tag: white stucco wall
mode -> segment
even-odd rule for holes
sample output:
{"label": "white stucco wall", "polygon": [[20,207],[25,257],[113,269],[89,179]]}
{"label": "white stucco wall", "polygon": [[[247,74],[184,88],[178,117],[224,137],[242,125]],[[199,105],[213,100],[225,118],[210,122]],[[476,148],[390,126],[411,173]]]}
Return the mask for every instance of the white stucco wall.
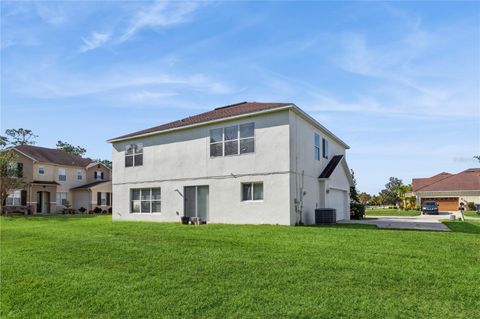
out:
{"label": "white stucco wall", "polygon": [[[209,185],[209,222],[214,223],[277,224],[290,225],[289,170],[289,111],[282,111],[263,116],[256,116],[173,132],[135,139],[134,142],[144,144],[143,166],[135,167],[124,167],[124,154],[125,146],[133,141],[119,142],[113,144],[113,220],[179,221],[183,213],[183,199],[179,192],[183,194],[183,186]],[[209,151],[209,129],[246,123],[255,122],[255,153],[233,156],[210,158]],[[130,213],[130,188],[161,187],[162,212],[151,214]],[[241,202],[241,182],[264,182],[264,200],[259,202]]]}
{"label": "white stucco wall", "polygon": [[[348,210],[337,214],[337,220],[350,218],[349,209],[349,183],[341,163],[337,167],[331,177],[325,181],[319,181],[318,177],[327,165],[331,158],[336,155],[345,155],[345,147],[333,139],[329,133],[314,125],[301,116],[294,112],[290,112],[290,141],[291,145],[290,162],[292,175],[291,180],[291,195],[292,199],[296,197],[296,188],[295,179],[300,183],[302,172],[304,172],[304,190],[306,194],[303,199],[303,219],[306,224],[312,224],[316,221],[314,213],[316,208],[337,208],[338,199],[330,199],[330,193],[325,191],[330,187],[336,188],[340,190],[344,190],[344,203]],[[314,148],[314,133],[320,134],[320,161],[315,159]],[[328,159],[323,158],[321,138],[325,138],[329,142],[328,155]],[[292,219],[295,219],[294,210],[292,210]]]}

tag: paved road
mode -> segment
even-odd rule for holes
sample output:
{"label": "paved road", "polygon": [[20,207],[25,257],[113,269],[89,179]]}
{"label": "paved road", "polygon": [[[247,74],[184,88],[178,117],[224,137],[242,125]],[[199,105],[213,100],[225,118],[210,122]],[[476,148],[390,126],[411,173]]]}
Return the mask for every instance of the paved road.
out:
{"label": "paved road", "polygon": [[408,217],[391,216],[387,216],[369,217],[363,220],[338,221],[341,223],[366,224],[371,224],[376,225],[380,228],[393,229],[406,229],[419,230],[442,231],[450,231],[448,227],[441,223],[440,220],[449,219],[451,214],[452,213],[441,213],[438,215],[424,215]]}

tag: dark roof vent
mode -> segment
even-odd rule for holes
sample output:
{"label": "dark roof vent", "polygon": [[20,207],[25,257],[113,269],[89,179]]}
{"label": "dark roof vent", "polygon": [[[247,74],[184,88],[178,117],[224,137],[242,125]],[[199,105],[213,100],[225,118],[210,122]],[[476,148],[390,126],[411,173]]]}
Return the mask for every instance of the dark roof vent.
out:
{"label": "dark roof vent", "polygon": [[244,101],[244,102],[237,103],[224,106],[215,108],[214,110],[218,110],[227,108],[236,106],[248,103],[249,102]]}

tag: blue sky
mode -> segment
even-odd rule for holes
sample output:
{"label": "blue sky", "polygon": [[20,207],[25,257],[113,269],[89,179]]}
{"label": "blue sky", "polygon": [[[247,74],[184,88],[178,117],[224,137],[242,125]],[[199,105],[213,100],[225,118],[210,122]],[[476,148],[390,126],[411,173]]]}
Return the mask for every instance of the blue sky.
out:
{"label": "blue sky", "polygon": [[410,183],[412,177],[426,177],[442,171],[457,172],[477,165],[471,157],[480,153],[480,4],[476,2],[209,2],[1,2],[1,128],[29,128],[39,135],[38,145],[53,147],[58,139],[86,147],[90,157],[111,158],[111,148],[104,140],[239,101],[277,101],[294,102],[349,144],[348,163],[355,170],[360,190],[375,193],[382,188],[389,176],[396,176]]}

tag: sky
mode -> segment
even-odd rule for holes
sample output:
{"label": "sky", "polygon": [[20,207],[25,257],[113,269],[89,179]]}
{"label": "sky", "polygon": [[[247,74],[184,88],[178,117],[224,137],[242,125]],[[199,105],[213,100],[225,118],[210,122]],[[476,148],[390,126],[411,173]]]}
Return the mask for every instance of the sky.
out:
{"label": "sky", "polygon": [[359,190],[374,193],[378,192],[392,175],[409,184],[414,177],[428,177],[443,171],[455,173],[480,164],[471,158],[480,152],[480,3],[476,2],[185,2],[110,1],[16,2],[1,1],[1,10],[1,130],[21,127],[31,129],[38,135],[37,145],[54,148],[58,139],[85,147],[92,158],[111,158],[111,147],[107,139],[241,101],[292,102],[307,112],[348,144],[347,161],[355,173]]}

